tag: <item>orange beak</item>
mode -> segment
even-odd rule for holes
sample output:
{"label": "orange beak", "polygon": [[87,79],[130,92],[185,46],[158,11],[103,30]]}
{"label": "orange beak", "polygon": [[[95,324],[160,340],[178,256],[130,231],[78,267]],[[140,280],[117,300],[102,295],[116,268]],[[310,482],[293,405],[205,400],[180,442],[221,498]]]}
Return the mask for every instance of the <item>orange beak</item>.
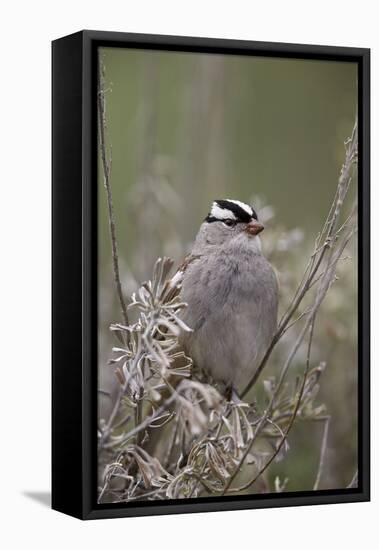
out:
{"label": "orange beak", "polygon": [[246,228],[246,232],[250,235],[256,236],[257,235],[264,229],[264,225],[256,220],[253,220],[247,224]]}

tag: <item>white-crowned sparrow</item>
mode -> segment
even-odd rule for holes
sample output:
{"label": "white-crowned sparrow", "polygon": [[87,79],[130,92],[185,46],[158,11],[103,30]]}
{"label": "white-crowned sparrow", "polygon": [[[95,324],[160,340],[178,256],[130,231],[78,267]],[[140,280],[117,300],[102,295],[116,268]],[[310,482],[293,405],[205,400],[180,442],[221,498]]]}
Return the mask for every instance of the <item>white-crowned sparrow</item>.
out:
{"label": "white-crowned sparrow", "polygon": [[181,282],[181,298],[189,305],[183,312],[182,319],[193,331],[183,332],[180,338],[184,351],[191,357],[195,365],[227,388],[240,392],[254,373],[273,336],[277,321],[278,293],[277,279],[272,267],[262,254],[259,234],[264,228],[252,207],[237,200],[216,200],[200,228],[192,250],[174,277],[175,282]]}

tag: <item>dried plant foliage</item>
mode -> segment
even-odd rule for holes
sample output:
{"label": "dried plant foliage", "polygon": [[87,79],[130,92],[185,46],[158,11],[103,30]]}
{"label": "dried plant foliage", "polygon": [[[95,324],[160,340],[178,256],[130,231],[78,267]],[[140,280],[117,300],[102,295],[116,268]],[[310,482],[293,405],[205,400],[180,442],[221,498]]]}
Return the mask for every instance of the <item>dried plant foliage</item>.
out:
{"label": "dried plant foliage", "polygon": [[[356,233],[356,204],[343,220],[343,209],[357,159],[357,123],[346,145],[346,156],[330,211],[315,241],[314,248],[300,279],[288,269],[279,274],[281,283],[286,289],[283,300],[284,311],[273,339],[261,363],[241,397],[244,401],[236,402],[227,398],[212,381],[198,375],[190,357],[186,357],[178,343],[179,332],[192,330],[181,321],[181,312],[187,305],[180,300],[180,282],[172,277],[173,262],[168,258],[158,258],[150,281],[143,283],[126,308],[119,277],[116,238],[110,187],[110,164],[105,146],[105,128],[99,133],[108,198],[113,258],[116,291],[119,296],[121,322],[110,325],[115,343],[109,363],[118,380],[118,393],[108,419],[100,419],[98,431],[99,482],[98,501],[102,503],[185,498],[259,491],[280,492],[285,490],[288,479],[280,480],[277,476],[271,488],[264,474],[274,461],[286,460],[288,456],[288,436],[295,422],[322,422],[324,427],[319,456],[319,466],[314,486],[317,490],[323,473],[330,417],[324,405],[317,400],[325,363],[313,364],[312,351],[315,324],[325,298],[332,287],[338,286],[337,270],[344,270],[346,248]],[[298,229],[274,235],[267,245],[266,254],[273,262],[285,252],[294,250],[303,237]],[[281,347],[279,375],[262,378],[280,341]],[[100,86],[99,99],[100,126],[105,125],[104,98]],[[269,219],[273,214],[268,206],[261,210],[263,218]],[[134,323],[129,323],[129,310],[133,311]],[[258,405],[257,393],[262,396]]]}

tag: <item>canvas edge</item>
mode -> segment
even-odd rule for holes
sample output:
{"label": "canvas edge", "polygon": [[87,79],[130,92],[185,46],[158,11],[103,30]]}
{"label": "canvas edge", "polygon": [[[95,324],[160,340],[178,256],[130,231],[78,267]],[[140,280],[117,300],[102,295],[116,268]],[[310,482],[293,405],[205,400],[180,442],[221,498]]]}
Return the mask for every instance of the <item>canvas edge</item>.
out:
{"label": "canvas edge", "polygon": [[[81,82],[82,94],[75,113],[67,112],[68,117],[79,117],[82,126],[81,143],[82,157],[75,167],[78,199],[83,206],[81,235],[72,230],[68,237],[80,240],[83,255],[80,274],[82,319],[80,349],[81,361],[80,368],[72,369],[73,381],[66,381],[60,391],[74,389],[78,424],[74,446],[80,468],[80,480],[78,488],[70,492],[70,502],[65,498],[63,503],[57,483],[62,477],[59,466],[63,461],[56,456],[67,447],[58,441],[57,434],[53,435],[53,508],[82,519],[98,519],[102,518],[245,509],[366,501],[370,499],[369,413],[370,409],[369,390],[369,279],[369,187],[370,89],[369,85],[370,69],[370,50],[365,48],[354,48],[254,42],[246,41],[122,33],[111,33],[99,31],[82,31],[53,42],[53,48],[64,47],[70,39],[81,45],[78,50],[82,63]],[[99,45],[115,43],[128,47],[186,48],[219,52],[268,54],[328,58],[355,59],[361,66],[361,93],[360,97],[362,125],[361,144],[362,172],[359,179],[362,184],[361,251],[361,281],[364,287],[361,293],[363,341],[360,394],[369,398],[361,402],[361,429],[360,468],[363,472],[359,483],[360,489],[329,496],[320,491],[310,496],[275,495],[264,500],[222,500],[210,503],[205,501],[172,503],[152,506],[148,503],[138,506],[97,507],[94,503],[96,471],[94,460],[96,452],[96,441],[93,436],[95,406],[96,378],[93,365],[94,311],[93,297],[97,289],[95,274],[97,242],[95,230],[96,217],[94,196],[97,188],[93,183],[95,162],[96,110],[93,105],[94,91],[94,53]],[[65,412],[57,398],[57,376],[62,377],[59,359],[53,367],[53,406],[56,410],[52,428],[62,431],[63,419],[57,421],[58,411]],[[54,174],[60,140],[55,129],[57,110],[53,87],[53,147],[53,188],[57,186]],[[54,326],[57,315],[56,302],[53,289],[53,346],[57,345],[58,338]],[[57,228],[58,222],[53,220],[53,239],[57,248]],[[55,266],[55,280],[63,279],[62,275],[56,272],[59,262]],[[73,264],[68,268],[78,275],[78,266]],[[78,403],[78,388],[80,388],[80,403]],[[80,446],[77,438],[80,426]],[[67,288],[68,281],[60,281]],[[55,90],[59,81],[55,81]]]}

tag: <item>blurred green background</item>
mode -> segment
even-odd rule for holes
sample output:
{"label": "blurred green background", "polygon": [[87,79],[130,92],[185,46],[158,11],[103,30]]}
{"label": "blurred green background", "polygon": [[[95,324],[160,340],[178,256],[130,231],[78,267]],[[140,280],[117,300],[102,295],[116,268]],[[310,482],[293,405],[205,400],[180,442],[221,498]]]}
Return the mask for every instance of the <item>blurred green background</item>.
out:
{"label": "blurred green background", "polygon": [[[253,203],[267,217],[268,227],[263,236],[263,246],[279,273],[282,309],[300,278],[316,235],[328,213],[344,157],[344,142],[351,133],[356,112],[357,96],[357,64],[344,62],[196,54],[110,48],[100,48],[105,70],[107,141],[112,151],[112,186],[122,280],[126,298],[149,276],[156,257],[165,254],[179,261],[188,250],[214,198],[232,198]],[[357,343],[357,310],[356,249],[351,245],[350,259],[342,264],[339,284],[334,286],[324,305],[316,329],[313,362],[326,361],[327,367],[321,381],[320,403],[324,403],[332,416],[327,456],[327,466],[320,488],[344,487],[354,475],[357,459],[356,423]],[[113,343],[108,330],[110,322],[120,320],[113,286],[110,243],[102,167],[99,159],[99,365],[100,385],[105,390],[113,387],[112,369],[106,365]],[[317,425],[296,425],[291,435],[288,455],[270,469],[270,479],[289,477],[288,490],[312,489],[317,467],[321,438],[321,427]],[[108,403],[103,399],[100,414],[106,414]],[[301,352],[293,372],[303,365]],[[352,191],[348,204],[355,199]],[[275,360],[280,360],[280,350]]]}

